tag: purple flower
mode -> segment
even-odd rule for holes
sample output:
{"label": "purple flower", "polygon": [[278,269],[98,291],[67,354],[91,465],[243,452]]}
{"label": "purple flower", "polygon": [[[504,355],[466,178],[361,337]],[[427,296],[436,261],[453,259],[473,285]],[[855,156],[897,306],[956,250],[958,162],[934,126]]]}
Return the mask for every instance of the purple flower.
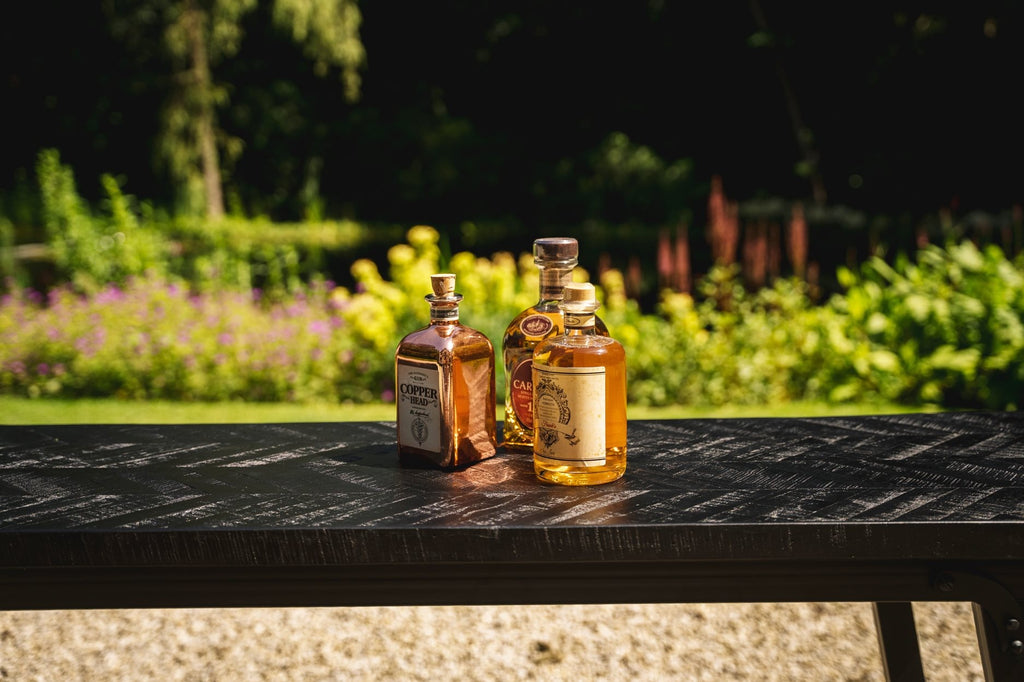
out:
{"label": "purple flower", "polygon": [[314,334],[324,337],[330,335],[331,328],[329,324],[322,320],[314,320],[309,323],[309,331]]}
{"label": "purple flower", "polygon": [[125,293],[112,284],[99,292],[95,297],[94,301],[100,304],[114,303],[119,302],[125,299]]}

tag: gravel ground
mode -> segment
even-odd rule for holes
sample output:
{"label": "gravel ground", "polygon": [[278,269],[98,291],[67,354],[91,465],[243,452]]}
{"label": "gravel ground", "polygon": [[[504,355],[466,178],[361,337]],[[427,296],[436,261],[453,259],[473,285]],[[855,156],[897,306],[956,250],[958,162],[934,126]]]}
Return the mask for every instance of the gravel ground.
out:
{"label": "gravel ground", "polygon": [[[323,608],[0,612],[0,680],[32,681],[177,680],[199,681],[318,680],[658,680],[746,680],[771,681],[884,680],[869,604],[700,604],[674,605]],[[969,604],[914,604],[928,681],[966,682],[983,679]]]}

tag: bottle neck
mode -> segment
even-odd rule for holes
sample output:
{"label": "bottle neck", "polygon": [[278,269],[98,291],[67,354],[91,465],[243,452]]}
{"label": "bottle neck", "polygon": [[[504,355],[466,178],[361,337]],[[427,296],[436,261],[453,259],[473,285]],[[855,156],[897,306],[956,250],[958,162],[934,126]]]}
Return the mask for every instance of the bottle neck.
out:
{"label": "bottle neck", "polygon": [[563,320],[565,328],[565,334],[568,336],[573,336],[596,335],[596,317],[594,312],[580,313],[563,312]]}
{"label": "bottle neck", "polygon": [[438,297],[433,295],[429,295],[425,297],[430,305],[430,320],[431,324],[453,324],[458,322],[459,318],[459,303],[462,299],[462,295],[458,294],[454,294],[446,297]]}
{"label": "bottle neck", "polygon": [[571,283],[574,266],[570,265],[539,264],[540,278],[540,301],[562,301],[564,285]]}

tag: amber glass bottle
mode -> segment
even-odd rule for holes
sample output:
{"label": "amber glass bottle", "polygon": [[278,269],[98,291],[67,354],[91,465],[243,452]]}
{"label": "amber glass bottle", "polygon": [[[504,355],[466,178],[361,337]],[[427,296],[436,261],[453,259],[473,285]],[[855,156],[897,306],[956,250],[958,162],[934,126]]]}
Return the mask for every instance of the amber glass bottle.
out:
{"label": "amber glass bottle", "polygon": [[495,381],[495,363],[493,346],[484,334],[459,323],[459,306],[462,296],[454,292],[455,274],[439,274],[430,276],[434,294],[426,296],[431,312],[429,326],[406,335],[398,346],[395,357],[395,377],[399,458],[403,464],[420,465],[425,463],[445,468],[455,468],[493,456],[496,452]]}
{"label": "amber glass bottle", "polygon": [[539,343],[533,353],[534,415],[534,466],[537,476],[545,481],[568,485],[589,485],[614,481],[622,476],[627,465],[626,361],[623,346],[615,339],[597,334],[594,314],[598,306],[593,285],[569,283],[560,306],[564,316],[564,332]]}
{"label": "amber glass bottle", "polygon": [[[578,261],[578,242],[575,238],[554,237],[535,240],[533,247],[534,260],[539,269],[540,289],[539,302],[518,314],[507,327],[502,342],[502,352],[506,383],[505,396],[504,445],[507,449],[529,451],[533,448],[533,407],[532,364],[533,350],[540,341],[562,332],[562,315],[558,307],[565,285],[572,281],[572,273]],[[608,332],[604,322],[596,318],[596,333],[607,336]]]}

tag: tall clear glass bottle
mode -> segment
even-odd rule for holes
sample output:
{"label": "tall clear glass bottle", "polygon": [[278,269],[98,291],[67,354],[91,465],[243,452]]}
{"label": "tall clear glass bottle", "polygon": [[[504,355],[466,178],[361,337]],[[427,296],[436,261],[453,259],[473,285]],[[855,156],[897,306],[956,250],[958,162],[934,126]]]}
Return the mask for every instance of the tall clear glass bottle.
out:
{"label": "tall clear glass bottle", "polygon": [[626,468],[627,440],[626,357],[622,345],[612,338],[597,334],[595,312],[598,306],[593,285],[569,283],[566,287],[560,308],[564,315],[564,332],[539,343],[533,353],[534,417],[534,466],[537,476],[545,481],[567,485],[590,485],[614,481],[622,476]]}
{"label": "tall clear glass bottle", "polygon": [[425,297],[430,306],[430,325],[404,337],[397,348],[395,356],[395,376],[399,459],[403,464],[414,465],[428,464],[449,469],[486,459],[496,454],[496,415],[495,361],[493,346],[484,334],[459,323],[459,304],[463,297],[455,291],[455,274],[442,273],[431,276],[432,294]]}
{"label": "tall clear glass bottle", "polygon": [[[572,281],[572,273],[578,261],[578,242],[575,238],[553,237],[534,240],[533,248],[534,259],[539,269],[540,290],[539,301],[516,316],[507,327],[501,344],[506,383],[505,394],[504,446],[511,450],[531,451],[533,445],[533,403],[532,364],[533,350],[540,342],[562,332],[562,315],[558,307],[564,287]],[[607,337],[608,331],[604,322],[596,318],[596,332]]]}

